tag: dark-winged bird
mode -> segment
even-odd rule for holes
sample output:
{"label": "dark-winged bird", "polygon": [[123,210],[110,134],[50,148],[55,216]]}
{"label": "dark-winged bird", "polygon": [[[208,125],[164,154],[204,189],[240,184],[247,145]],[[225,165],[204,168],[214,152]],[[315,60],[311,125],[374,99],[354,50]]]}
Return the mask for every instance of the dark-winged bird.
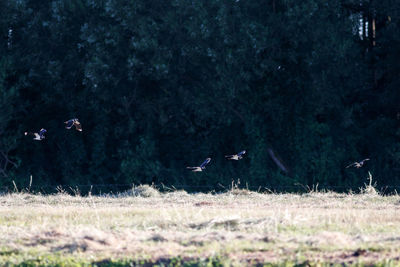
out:
{"label": "dark-winged bird", "polygon": [[243,158],[243,156],[246,152],[246,150],[244,150],[236,154],[232,155],[226,155],[225,157],[229,160],[239,160]]}
{"label": "dark-winged bird", "polygon": [[206,165],[211,161],[211,158],[207,158],[200,166],[196,167],[187,167],[187,169],[189,169],[193,171],[194,172],[200,172],[204,170]]}
{"label": "dark-winged bird", "polygon": [[346,168],[352,167],[361,168],[364,164],[364,162],[369,160],[371,159],[367,158],[359,162],[355,162],[347,166]]}
{"label": "dark-winged bird", "polygon": [[44,134],[48,131],[47,130],[43,128],[38,132],[40,133],[26,132],[23,134],[27,135],[29,135],[27,134],[34,136],[33,140],[37,140],[40,141],[44,139],[45,139],[45,138]]}
{"label": "dark-winged bird", "polygon": [[82,131],[82,127],[80,123],[77,118],[74,118],[64,122],[66,125],[66,129],[71,129],[73,125],[74,127],[75,125],[76,130],[81,131]]}

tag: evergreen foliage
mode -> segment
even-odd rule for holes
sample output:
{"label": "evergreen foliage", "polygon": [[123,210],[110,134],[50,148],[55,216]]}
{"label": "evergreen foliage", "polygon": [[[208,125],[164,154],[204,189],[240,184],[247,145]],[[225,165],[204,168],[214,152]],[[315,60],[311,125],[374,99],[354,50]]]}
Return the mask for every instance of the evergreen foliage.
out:
{"label": "evergreen foliage", "polygon": [[[332,1],[310,0],[266,0],[254,1],[212,0],[208,1],[106,0],[20,0],[0,2],[0,176],[0,186],[10,185],[12,180],[24,184],[32,174],[36,185],[57,184],[94,184],[157,183],[198,186],[226,184],[237,178],[250,185],[277,188],[296,184],[328,186],[358,187],[365,182],[366,170],[343,169],[348,163],[370,156],[367,167],[381,185],[399,185],[400,155],[400,3],[392,0],[352,0]],[[39,143],[24,136],[23,131],[37,131],[42,127],[48,129],[47,138]],[[212,162],[202,174],[189,173],[184,167],[201,163],[207,157],[212,157]],[[63,121],[78,117],[83,127],[83,133],[64,129]],[[249,152],[240,162],[225,161],[224,155],[238,152],[244,148]]]}

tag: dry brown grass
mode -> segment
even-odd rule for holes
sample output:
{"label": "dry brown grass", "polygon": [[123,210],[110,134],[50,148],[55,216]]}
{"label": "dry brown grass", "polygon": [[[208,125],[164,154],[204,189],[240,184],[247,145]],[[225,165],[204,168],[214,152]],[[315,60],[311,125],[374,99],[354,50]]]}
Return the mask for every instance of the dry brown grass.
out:
{"label": "dry brown grass", "polygon": [[167,193],[161,193],[160,192],[122,194],[118,196],[93,196],[85,197],[62,194],[46,196],[20,193],[0,195],[0,245],[3,249],[23,252],[33,250],[39,253],[58,253],[88,257],[123,257],[127,255],[138,258],[162,258],[183,255],[190,257],[204,257],[220,255],[236,261],[273,262],[302,259],[331,262],[352,262],[357,261],[376,262],[385,259],[397,260],[400,253],[400,197],[396,195],[390,196],[381,196],[377,194],[339,194],[330,192],[324,193],[313,192],[308,194],[265,194],[250,192],[229,192],[222,194],[188,194],[182,191]]}

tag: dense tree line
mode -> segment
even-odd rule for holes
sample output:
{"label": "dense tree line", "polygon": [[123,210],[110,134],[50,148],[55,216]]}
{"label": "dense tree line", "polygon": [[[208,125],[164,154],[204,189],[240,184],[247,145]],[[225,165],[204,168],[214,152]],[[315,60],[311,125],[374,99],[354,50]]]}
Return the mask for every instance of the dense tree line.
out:
{"label": "dense tree line", "polygon": [[[366,170],[370,170],[380,185],[399,185],[400,163],[400,2],[391,0],[351,0],[333,1],[311,0],[262,0],[258,1],[224,0],[197,1],[181,0],[162,1],[158,0],[20,0],[0,2],[0,173],[0,186],[10,185],[12,180],[25,185],[32,174],[36,185],[65,184],[161,183],[176,185],[225,185],[239,178],[250,185],[275,188],[298,183],[305,185],[356,187],[365,183]],[[213,159],[205,173],[195,174],[188,172],[185,167],[201,163],[207,156]],[[83,133],[65,130],[63,121],[78,116],[83,126]],[[44,126],[48,131],[46,139],[39,142],[24,136],[23,131],[37,131]],[[349,163],[366,157],[371,158],[366,167],[360,170],[343,168]],[[248,155],[239,162],[226,161],[224,156],[247,148]]]}

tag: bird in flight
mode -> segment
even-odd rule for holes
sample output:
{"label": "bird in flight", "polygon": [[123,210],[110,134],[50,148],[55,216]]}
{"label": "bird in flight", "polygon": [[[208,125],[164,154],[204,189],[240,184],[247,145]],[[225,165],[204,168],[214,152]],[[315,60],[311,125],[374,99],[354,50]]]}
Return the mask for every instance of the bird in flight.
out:
{"label": "bird in flight", "polygon": [[357,168],[361,168],[364,164],[364,162],[370,160],[369,158],[365,158],[367,159],[362,160],[359,162],[355,162],[347,166],[346,168],[353,167]]}
{"label": "bird in flight", "polygon": [[246,150],[244,150],[236,154],[232,155],[226,155],[225,158],[227,158],[229,160],[239,160],[243,158],[243,156],[246,152]]}
{"label": "bird in flight", "polygon": [[74,118],[64,122],[66,125],[66,129],[71,129],[73,125],[74,127],[75,125],[76,130],[81,131],[82,131],[82,127],[80,123],[77,118]]}
{"label": "bird in flight", "polygon": [[200,166],[196,167],[187,167],[187,169],[189,169],[194,172],[200,172],[204,170],[206,165],[211,161],[211,158],[207,158]]}
{"label": "bird in flight", "polygon": [[23,134],[27,135],[29,135],[27,134],[34,136],[33,140],[37,140],[40,141],[44,139],[45,139],[45,138],[44,134],[48,131],[47,130],[43,128],[38,132],[40,133],[26,132]]}

